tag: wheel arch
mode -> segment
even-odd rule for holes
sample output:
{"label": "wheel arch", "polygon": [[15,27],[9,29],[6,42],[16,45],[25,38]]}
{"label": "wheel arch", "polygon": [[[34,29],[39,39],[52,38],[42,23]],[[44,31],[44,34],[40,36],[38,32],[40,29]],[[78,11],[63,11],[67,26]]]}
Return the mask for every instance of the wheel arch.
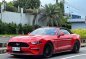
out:
{"label": "wheel arch", "polygon": [[79,39],[75,39],[72,46],[73,48],[75,44],[77,42],[79,42],[79,43],[81,47],[81,43]]}
{"label": "wheel arch", "polygon": [[[54,47],[52,42],[51,41],[47,41],[44,46],[43,50],[43,54],[42,54],[44,57],[44,52],[47,45],[48,44],[52,46],[52,52],[51,52],[53,55],[54,51]],[[52,56],[51,54],[50,58]]]}
{"label": "wheel arch", "polygon": [[52,42],[51,41],[47,41],[46,44],[49,43],[53,46],[54,49],[54,46]]}
{"label": "wheel arch", "polygon": [[81,42],[80,37],[80,35],[73,35],[73,38],[71,38],[75,41],[73,42],[77,41]]}
{"label": "wheel arch", "polygon": [[79,45],[81,43],[79,39],[77,39],[76,38],[75,43],[78,42],[79,42]]}
{"label": "wheel arch", "polygon": [[80,35],[75,34],[73,35],[72,36],[72,42],[71,43],[73,47],[76,42],[77,40],[81,45]]}
{"label": "wheel arch", "polygon": [[[50,43],[52,45],[53,49],[54,52],[54,47],[53,42],[51,42],[50,40],[46,42],[44,46],[45,49],[46,44]],[[43,50],[44,52],[44,49]]]}
{"label": "wheel arch", "polygon": [[[78,53],[81,45],[80,46],[80,42],[77,38],[74,42],[73,47],[71,51],[71,52]],[[78,50],[74,50],[76,49],[75,46],[78,45]]]}

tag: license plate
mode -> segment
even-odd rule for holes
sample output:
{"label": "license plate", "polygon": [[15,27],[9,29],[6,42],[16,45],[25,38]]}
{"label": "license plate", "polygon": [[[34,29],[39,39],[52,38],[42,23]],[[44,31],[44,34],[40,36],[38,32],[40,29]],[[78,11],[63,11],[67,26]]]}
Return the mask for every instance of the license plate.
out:
{"label": "license plate", "polygon": [[12,51],[20,51],[20,47],[12,47]]}

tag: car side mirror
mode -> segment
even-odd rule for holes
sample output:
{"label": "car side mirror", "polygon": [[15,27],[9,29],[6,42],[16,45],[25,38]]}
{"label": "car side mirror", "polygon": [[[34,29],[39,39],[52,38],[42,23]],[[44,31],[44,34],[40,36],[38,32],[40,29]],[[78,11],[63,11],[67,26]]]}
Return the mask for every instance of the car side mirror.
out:
{"label": "car side mirror", "polygon": [[29,35],[31,33],[29,32],[27,35]]}
{"label": "car side mirror", "polygon": [[64,33],[62,32],[61,31],[60,36],[64,36]]}
{"label": "car side mirror", "polygon": [[62,31],[58,36],[58,37],[63,36],[65,35]]}

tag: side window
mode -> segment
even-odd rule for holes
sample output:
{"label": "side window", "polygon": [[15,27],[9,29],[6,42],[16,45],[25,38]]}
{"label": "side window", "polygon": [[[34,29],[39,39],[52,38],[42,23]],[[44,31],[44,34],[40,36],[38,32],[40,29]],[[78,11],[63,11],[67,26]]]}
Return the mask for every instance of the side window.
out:
{"label": "side window", "polygon": [[61,32],[64,32],[64,34],[69,34],[71,33],[66,30],[62,29],[61,28]]}

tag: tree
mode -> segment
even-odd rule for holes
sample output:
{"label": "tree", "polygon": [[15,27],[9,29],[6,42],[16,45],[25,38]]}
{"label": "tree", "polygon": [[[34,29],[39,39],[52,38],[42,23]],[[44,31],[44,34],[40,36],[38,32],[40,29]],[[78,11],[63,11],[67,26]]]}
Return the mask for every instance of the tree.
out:
{"label": "tree", "polygon": [[26,13],[27,12],[30,14],[34,15],[33,22],[32,20],[33,30],[35,29],[35,26],[37,26],[36,21],[38,19],[36,19],[39,13],[40,13],[40,9],[26,9]]}
{"label": "tree", "polygon": [[24,8],[24,12],[26,12],[30,13],[34,15],[33,22],[32,21],[33,28],[34,30],[36,18],[38,14],[38,9],[40,6],[40,0],[18,0],[14,2],[14,6],[16,7],[20,6],[18,7]]}
{"label": "tree", "polygon": [[40,0],[16,0],[18,1],[14,1],[14,6],[16,7],[20,6],[22,8],[27,9],[31,8],[32,9],[36,9],[40,7]]}
{"label": "tree", "polygon": [[[44,11],[39,19],[39,23],[42,22],[44,24],[48,26],[57,26],[55,25],[60,26],[61,22],[60,15],[61,17],[60,13],[61,15],[60,8],[59,4],[53,4],[55,5],[50,4],[49,5],[45,5],[44,10]],[[43,22],[44,20],[44,23]]]}
{"label": "tree", "polygon": [[63,16],[64,16],[64,0],[60,2],[59,5]]}
{"label": "tree", "polygon": [[56,0],[56,3],[58,3],[58,0]]}
{"label": "tree", "polygon": [[6,11],[17,12],[17,8],[15,7],[14,6],[13,2],[8,2],[6,6]]}
{"label": "tree", "polygon": [[50,26],[62,26],[64,23],[65,25],[65,23],[67,19],[64,18],[64,4],[62,2],[57,4],[51,5],[53,4],[45,5],[44,10],[45,11],[41,13],[41,17],[39,19],[39,24],[41,21],[42,25],[47,26],[45,25]]}
{"label": "tree", "polygon": [[0,1],[0,7],[1,9],[1,4],[2,4]]}
{"label": "tree", "polygon": [[0,13],[1,11],[1,5],[2,3],[0,1]]}

